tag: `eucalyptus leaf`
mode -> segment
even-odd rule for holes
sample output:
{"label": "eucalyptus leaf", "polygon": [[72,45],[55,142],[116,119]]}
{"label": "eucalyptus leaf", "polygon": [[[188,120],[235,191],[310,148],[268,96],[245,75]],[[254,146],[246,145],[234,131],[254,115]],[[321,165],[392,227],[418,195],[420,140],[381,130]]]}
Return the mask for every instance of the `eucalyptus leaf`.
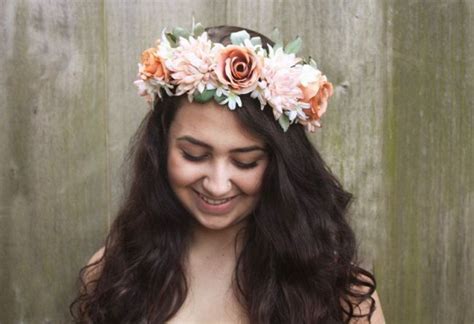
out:
{"label": "eucalyptus leaf", "polygon": [[242,30],[238,32],[231,33],[230,37],[231,41],[231,43],[235,45],[239,45],[243,44],[245,39],[250,39],[250,36],[247,31],[243,30]]}
{"label": "eucalyptus leaf", "polygon": [[286,45],[285,50],[284,48],[285,53],[292,54],[290,53],[296,54],[300,50],[302,45],[302,41],[301,37],[298,36],[298,37],[288,44]]}
{"label": "eucalyptus leaf", "polygon": [[283,41],[280,31],[275,27],[271,33],[270,38],[276,43],[282,43]]}
{"label": "eucalyptus leaf", "polygon": [[253,44],[251,45],[258,46],[262,46],[262,42],[260,37],[252,37],[250,40],[250,42]]}
{"label": "eucalyptus leaf", "polygon": [[181,36],[182,37],[186,39],[190,36],[190,32],[185,29],[181,27],[177,27],[173,29],[172,33],[178,40]]}
{"label": "eucalyptus leaf", "polygon": [[277,42],[273,47],[274,51],[275,51],[280,48],[283,48],[283,43],[281,42]]}
{"label": "eucalyptus leaf", "polygon": [[166,37],[172,47],[176,47],[177,43],[177,39],[176,38],[173,34],[168,32],[168,33],[165,34]]}
{"label": "eucalyptus leaf", "polygon": [[317,69],[317,64],[315,60],[311,57],[310,56],[309,61],[310,66],[315,67],[313,68]]}
{"label": "eucalyptus leaf", "polygon": [[194,97],[195,101],[201,103],[205,103],[212,99],[213,98],[216,91],[215,89],[209,89],[205,90],[201,93],[200,94],[197,90],[194,94]]}
{"label": "eucalyptus leaf", "polygon": [[276,52],[276,50],[283,47],[283,39],[281,34],[278,28],[275,27],[272,32],[270,38],[271,36],[271,40],[275,43],[273,47],[273,48]]}
{"label": "eucalyptus leaf", "polygon": [[221,104],[226,98],[224,95],[218,96],[216,92],[214,95],[214,99],[217,103]]}
{"label": "eucalyptus leaf", "polygon": [[284,132],[286,132],[288,129],[290,125],[290,121],[288,117],[284,114],[282,114],[278,120],[278,121]]}
{"label": "eucalyptus leaf", "polygon": [[200,23],[196,23],[198,24],[194,25],[193,29],[192,34],[196,37],[200,36],[205,30],[204,26]]}

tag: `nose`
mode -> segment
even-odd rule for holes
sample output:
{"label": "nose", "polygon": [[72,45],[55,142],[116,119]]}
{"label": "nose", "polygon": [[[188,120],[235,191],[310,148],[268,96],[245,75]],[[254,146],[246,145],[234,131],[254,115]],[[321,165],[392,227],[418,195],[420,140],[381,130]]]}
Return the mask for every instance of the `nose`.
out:
{"label": "nose", "polygon": [[214,198],[221,198],[225,197],[232,189],[231,174],[231,170],[223,163],[215,163],[208,171],[203,181],[203,188],[206,194]]}

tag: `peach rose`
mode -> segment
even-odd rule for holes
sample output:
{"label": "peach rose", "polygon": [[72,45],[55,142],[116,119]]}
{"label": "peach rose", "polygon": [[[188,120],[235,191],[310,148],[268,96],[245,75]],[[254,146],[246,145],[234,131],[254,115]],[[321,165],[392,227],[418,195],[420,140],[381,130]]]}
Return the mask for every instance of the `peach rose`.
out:
{"label": "peach rose", "polygon": [[230,87],[235,93],[240,94],[248,93],[254,90],[261,73],[262,67],[262,60],[250,49],[245,47],[234,45],[228,45],[218,52],[216,59],[217,64],[215,71],[218,79],[221,83]]}
{"label": "peach rose", "polygon": [[307,103],[310,103],[310,109],[304,109],[304,111],[309,118],[309,120],[319,120],[326,111],[328,102],[328,98],[333,95],[333,87],[331,83],[327,81],[326,77],[324,75],[321,79],[315,82],[309,83],[307,87],[299,85],[303,93],[303,98],[300,100]]}
{"label": "peach rose", "polygon": [[166,81],[168,78],[168,72],[165,67],[163,59],[157,55],[157,48],[149,48],[142,53],[141,57],[141,61],[142,67],[140,70],[140,75],[143,80],[146,80],[152,77],[162,78],[163,77]]}

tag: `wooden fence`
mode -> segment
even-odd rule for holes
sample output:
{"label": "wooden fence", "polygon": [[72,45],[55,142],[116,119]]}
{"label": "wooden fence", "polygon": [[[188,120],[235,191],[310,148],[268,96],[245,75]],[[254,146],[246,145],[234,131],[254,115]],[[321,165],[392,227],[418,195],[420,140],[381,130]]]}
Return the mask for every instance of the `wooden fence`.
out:
{"label": "wooden fence", "polygon": [[474,0],[341,1],[187,0],[147,1],[85,0],[80,1],[0,0],[0,323],[68,323],[68,305],[73,297],[78,270],[101,245],[116,210],[121,192],[121,167],[129,139],[148,109],[133,87],[140,51],[152,45],[164,26],[190,26],[192,17],[208,26],[226,24],[243,26],[269,34],[276,25],[288,41],[298,34],[304,39],[303,55],[312,55],[335,86],[335,94],[324,119],[324,128],[311,138],[346,187],[356,195],[351,221],[358,234],[361,257],[371,266],[378,280],[378,289],[388,323],[474,323],[474,270],[474,150],[473,139],[474,111]]}

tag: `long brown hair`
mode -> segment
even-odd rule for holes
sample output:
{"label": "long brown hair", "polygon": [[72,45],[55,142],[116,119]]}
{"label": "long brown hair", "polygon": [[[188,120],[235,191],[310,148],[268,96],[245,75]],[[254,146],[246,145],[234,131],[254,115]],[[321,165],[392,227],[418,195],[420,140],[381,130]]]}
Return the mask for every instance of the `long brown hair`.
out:
{"label": "long brown hair", "polygon": [[[269,149],[269,162],[263,179],[261,200],[241,233],[245,242],[235,268],[236,287],[234,291],[252,323],[338,323],[347,322],[354,317],[354,309],[362,302],[370,302],[369,319],[374,310],[375,303],[371,296],[375,289],[374,276],[357,265],[355,236],[347,221],[347,213],[352,197],[341,185],[308,139],[302,126],[294,125],[285,133],[281,130],[270,109],[260,110],[259,103],[247,95],[242,95],[243,107],[235,110],[235,114],[246,130],[262,139]],[[183,207],[170,187],[167,176],[168,131],[182,100],[178,97],[166,97],[154,103],[154,109],[147,114],[135,136],[131,154],[134,158],[129,190],[107,238],[103,257],[97,262],[81,269],[80,279],[91,268],[100,264],[100,275],[82,284],[81,292],[71,305],[71,312],[76,322],[109,323],[162,323],[172,318],[184,303],[188,290],[183,264],[189,242],[192,217]],[[244,28],[228,26],[219,26],[206,29],[214,42],[228,43],[230,33]],[[247,30],[251,36],[261,36],[264,46],[273,44],[269,39],[251,30]],[[352,287],[366,287],[361,290]]]}

